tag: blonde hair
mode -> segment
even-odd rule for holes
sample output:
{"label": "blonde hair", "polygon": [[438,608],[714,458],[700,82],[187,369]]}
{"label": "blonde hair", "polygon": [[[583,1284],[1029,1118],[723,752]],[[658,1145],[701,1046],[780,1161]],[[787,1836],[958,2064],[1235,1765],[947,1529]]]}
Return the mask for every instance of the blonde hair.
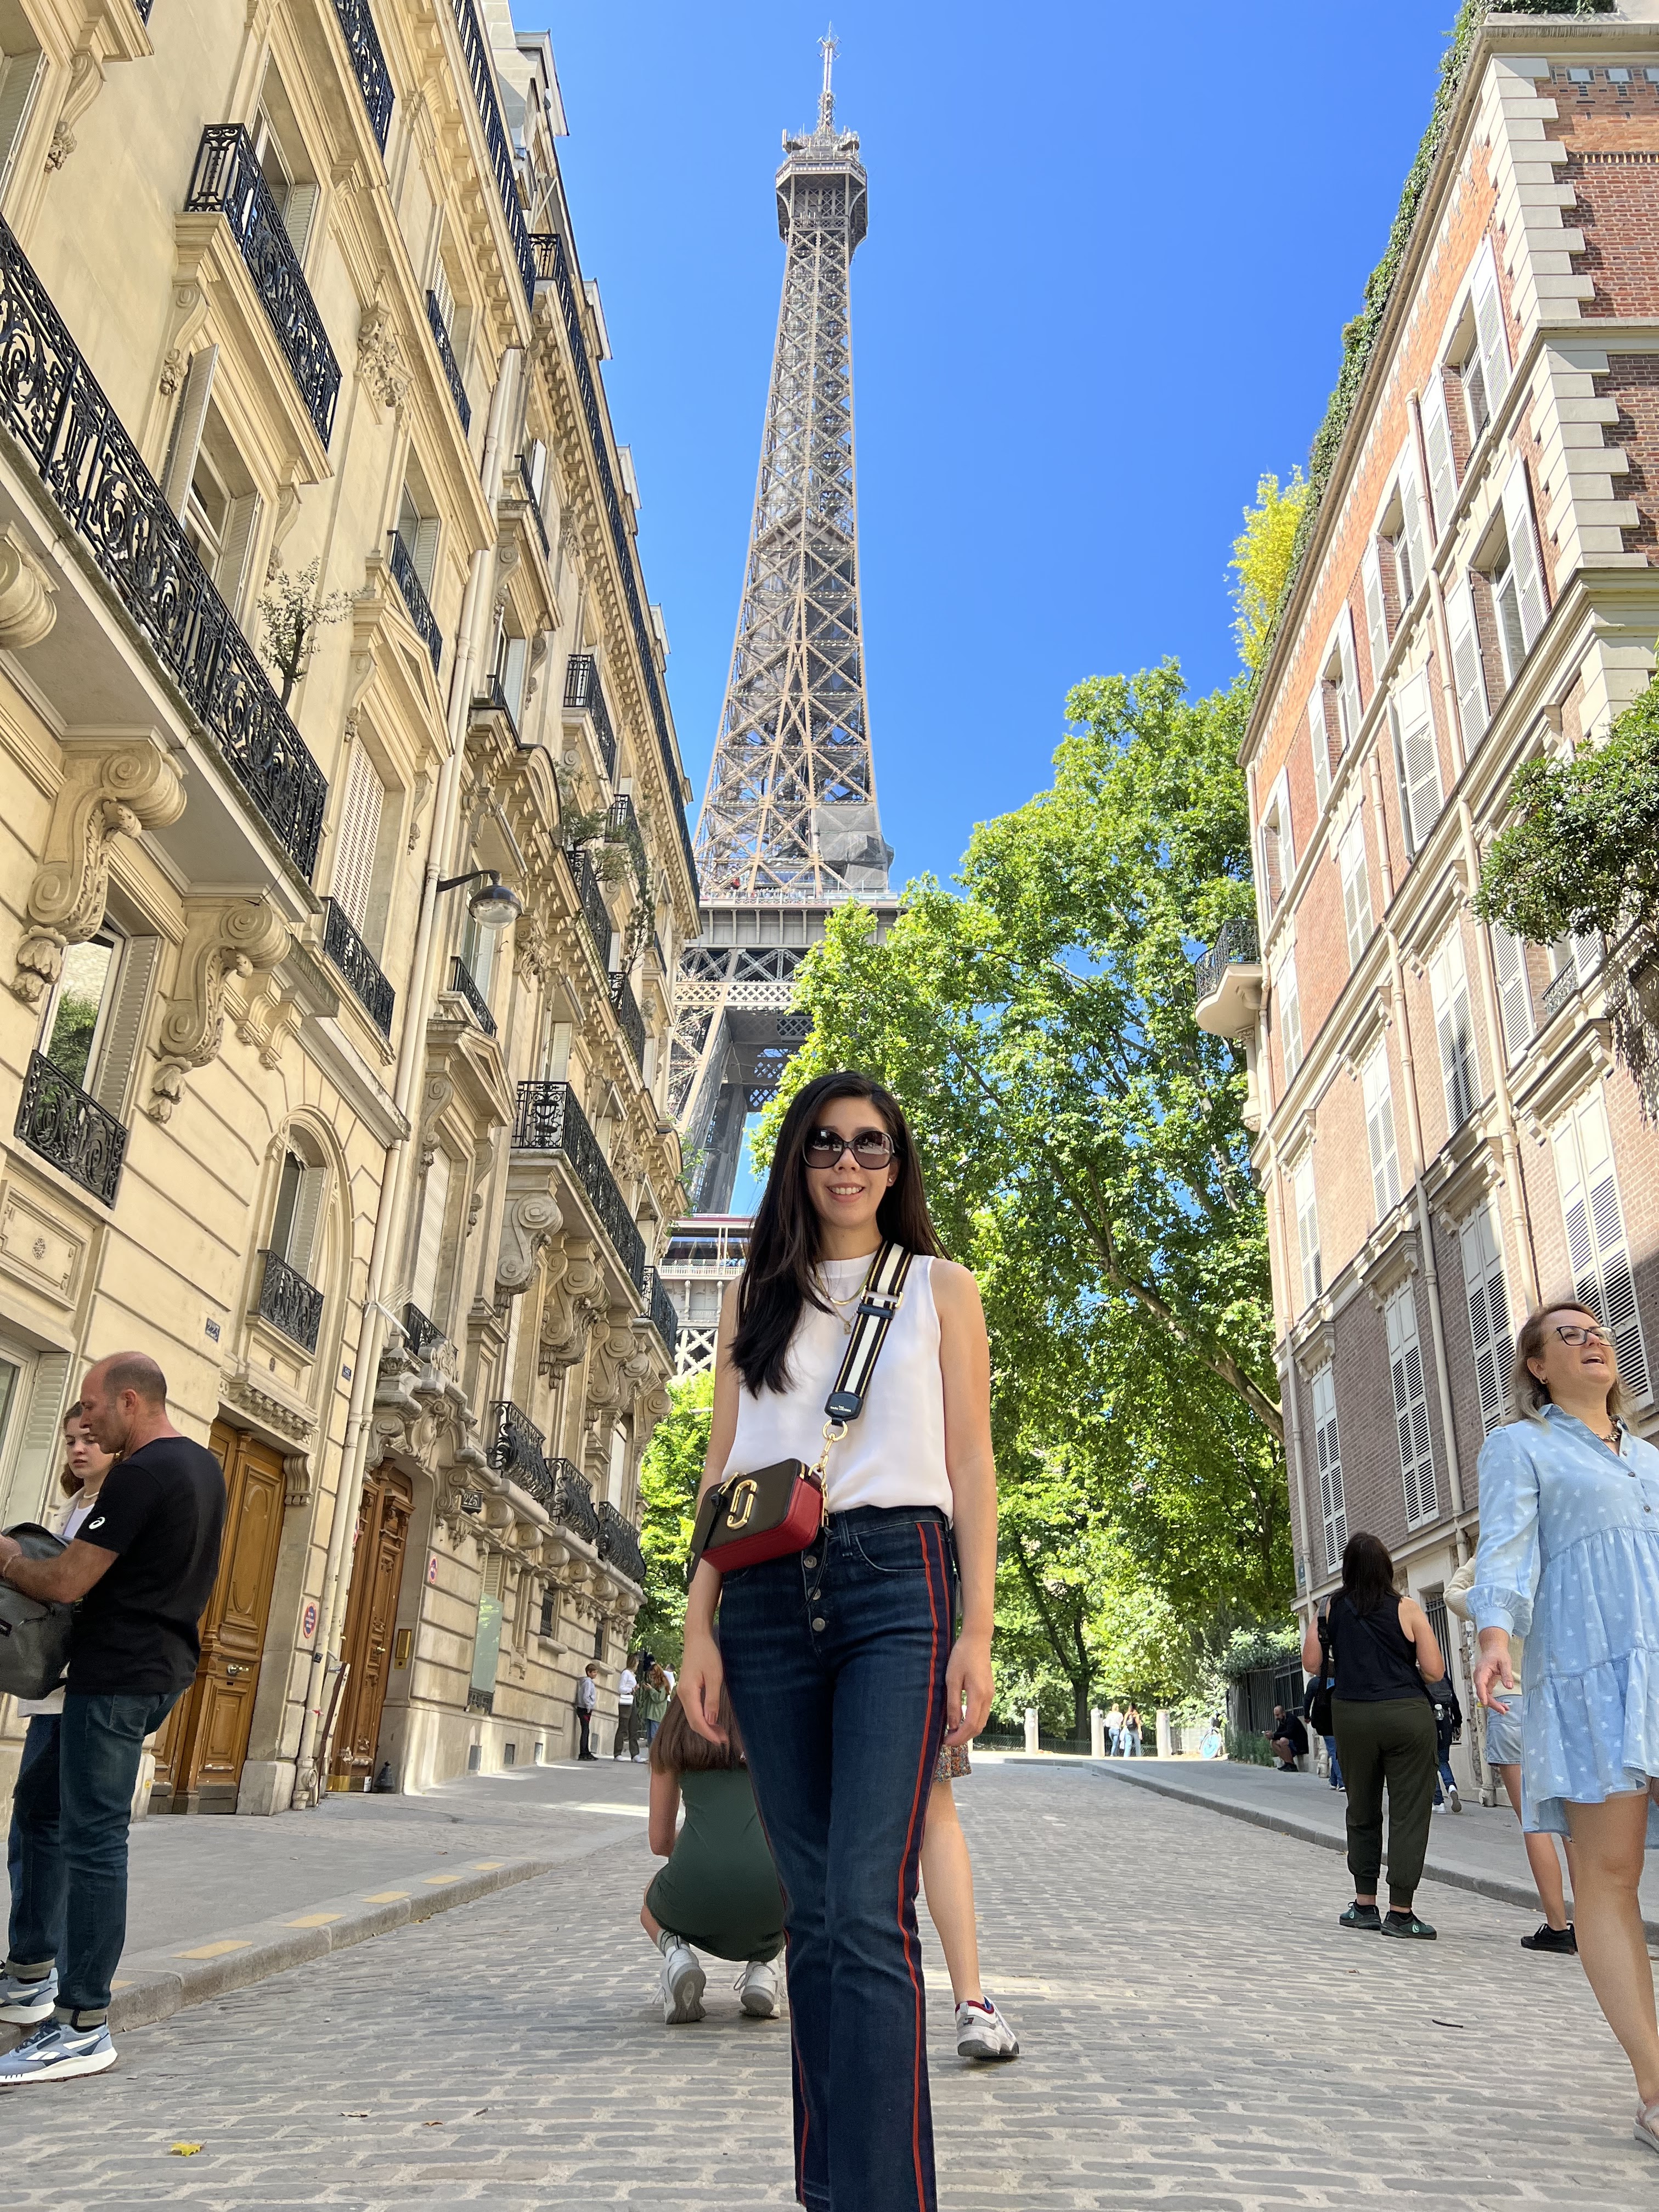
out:
{"label": "blonde hair", "polygon": [[1581,1314],[1603,1329],[1614,1376],[1606,1401],[1610,1419],[1619,1422],[1626,1418],[1626,1402],[1618,1370],[1617,1353],[1610,1335],[1594,1310],[1575,1298],[1568,1297],[1539,1307],[1528,1316],[1517,1334],[1510,1394],[1512,1420],[1545,1421],[1545,1409],[1551,1401],[1547,1386],[1531,1372],[1528,1359],[1541,1356],[1544,1341],[1552,1316],[1564,1312]]}

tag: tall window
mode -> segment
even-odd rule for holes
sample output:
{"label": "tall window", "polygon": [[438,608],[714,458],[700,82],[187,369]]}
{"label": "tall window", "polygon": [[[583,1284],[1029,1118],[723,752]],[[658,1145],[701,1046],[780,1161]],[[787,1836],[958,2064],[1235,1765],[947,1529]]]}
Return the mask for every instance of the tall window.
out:
{"label": "tall window", "polygon": [[1313,1379],[1311,1391],[1327,1572],[1338,1571],[1347,1539],[1345,1487],[1341,1466],[1340,1437],[1332,1368],[1328,1363]]}
{"label": "tall window", "polygon": [[331,893],[362,938],[368,941],[370,935],[374,886],[386,797],[386,789],[362,739],[353,745],[346,771],[338,823]]}
{"label": "tall window", "polygon": [[424,1178],[420,1222],[410,1295],[411,1302],[427,1317],[434,1320],[438,1295],[451,1174],[450,1157],[440,1148],[434,1154]]}
{"label": "tall window", "polygon": [[1351,969],[1358,965],[1373,930],[1373,915],[1370,899],[1363,810],[1357,805],[1338,846],[1338,862],[1342,893],[1345,923]]}
{"label": "tall window", "polygon": [[1287,778],[1282,769],[1271,793],[1260,829],[1263,882],[1267,910],[1270,915],[1277,908],[1295,872],[1295,854]]}
{"label": "tall window", "polygon": [[433,592],[440,526],[434,503],[422,478],[411,466],[401,491],[396,528],[424,591],[429,595]]}
{"label": "tall window", "polygon": [[1362,1084],[1372,1176],[1376,1218],[1380,1223],[1392,1210],[1401,1197],[1401,1182],[1392,1102],[1391,1085],[1386,1040],[1380,1040],[1362,1069]]}
{"label": "tall window", "polygon": [[1534,526],[1528,477],[1524,461],[1516,459],[1505,482],[1502,503],[1504,526],[1502,542],[1494,549],[1489,545],[1486,556],[1507,683],[1513,684],[1547,618],[1547,611]]}
{"label": "tall window", "polygon": [[303,265],[319,194],[301,133],[279,80],[274,71],[268,76],[252,133],[255,155],[297,260]]}
{"label": "tall window", "polygon": [[1472,279],[1469,304],[1459,331],[1460,368],[1471,445],[1477,443],[1508,391],[1510,367],[1497,273],[1490,243],[1483,244]]}
{"label": "tall window", "polygon": [[1407,1528],[1414,1528],[1435,1517],[1437,1505],[1423,1363],[1413,1287],[1408,1280],[1388,1301],[1384,1311]]}
{"label": "tall window", "polygon": [[1273,976],[1273,994],[1278,1011],[1286,1085],[1293,1079],[1304,1054],[1296,963],[1293,948],[1286,952]]}
{"label": "tall window", "polygon": [[314,1281],[313,1270],[317,1261],[321,1206],[327,1179],[325,1168],[292,1148],[285,1150],[279,1175],[276,1201],[274,1208],[269,1249],[307,1281]]}
{"label": "tall window", "polygon": [[1303,1310],[1307,1310],[1322,1292],[1322,1275],[1317,1206],[1313,1161],[1310,1154],[1296,1170],[1292,1184],[1300,1265]]}
{"label": "tall window", "polygon": [[1447,411],[1443,376],[1437,368],[1431,376],[1420,400],[1423,429],[1430,476],[1429,493],[1431,514],[1431,537],[1436,543],[1447,529],[1457,495],[1457,482]]}
{"label": "tall window", "polygon": [[1310,713],[1316,798],[1322,810],[1335,769],[1358,736],[1362,714],[1352,610],[1345,606],[1328,647],[1327,658],[1310,698]]}
{"label": "tall window", "polygon": [[1532,999],[1524,941],[1494,922],[1489,929],[1506,1061],[1512,1063],[1525,1048],[1533,1033]]}
{"label": "tall window", "polygon": [[1460,726],[1466,753],[1472,751],[1485,731],[1489,717],[1489,704],[1471,580],[1467,574],[1461,577],[1447,597],[1446,610]]}
{"label": "tall window", "polygon": [[138,1051],[158,949],[156,939],[128,937],[108,924],[91,939],[65,947],[59,976],[46,1005],[40,1050],[58,1072],[118,1119],[124,1115],[129,1079]]}
{"label": "tall window", "polygon": [[1492,1202],[1488,1197],[1461,1227],[1460,1238],[1474,1357],[1484,1429],[1488,1434],[1502,1419],[1512,1373],[1514,1349],[1510,1327],[1503,1263]]}
{"label": "tall window", "polygon": [[[7,50],[0,58],[0,191],[3,191],[15,173],[18,150],[33,112],[36,94],[46,65],[44,54],[37,46],[20,44],[17,51]],[[21,9],[15,12],[20,38],[23,37],[26,20]]]}
{"label": "tall window", "polygon": [[1460,928],[1455,924],[1430,964],[1431,986],[1445,1096],[1449,1132],[1455,1132],[1473,1112],[1479,1092],[1479,1071],[1464,954]]}
{"label": "tall window", "polygon": [[1604,1097],[1598,1085],[1579,1102],[1553,1133],[1554,1157],[1576,1297],[1601,1320],[1613,1339],[1621,1379],[1632,1399],[1646,1397],[1650,1386],[1649,1370],[1634,1290],[1628,1242],[1614,1167]]}
{"label": "tall window", "polygon": [[1440,815],[1443,799],[1427,673],[1421,672],[1398,685],[1389,704],[1402,811],[1408,843],[1413,858],[1427,842]]}

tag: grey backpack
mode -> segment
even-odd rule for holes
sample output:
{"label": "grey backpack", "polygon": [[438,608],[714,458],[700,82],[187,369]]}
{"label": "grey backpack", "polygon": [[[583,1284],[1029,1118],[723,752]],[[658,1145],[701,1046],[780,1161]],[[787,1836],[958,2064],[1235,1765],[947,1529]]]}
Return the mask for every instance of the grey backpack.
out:
{"label": "grey backpack", "polygon": [[[46,1698],[62,1684],[66,1671],[72,1620],[70,1605],[44,1602],[30,1598],[0,1579],[0,1692],[30,1701]],[[25,1522],[3,1532],[18,1542],[25,1558],[44,1561],[59,1555],[67,1547],[56,1536],[39,1524]]]}

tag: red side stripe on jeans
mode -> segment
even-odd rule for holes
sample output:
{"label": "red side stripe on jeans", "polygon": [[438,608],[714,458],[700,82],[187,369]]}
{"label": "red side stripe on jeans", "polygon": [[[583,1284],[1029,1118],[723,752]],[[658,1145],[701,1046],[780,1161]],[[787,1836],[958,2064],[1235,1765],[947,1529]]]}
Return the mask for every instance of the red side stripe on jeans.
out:
{"label": "red side stripe on jeans", "polygon": [[[916,1833],[916,1822],[930,1784],[929,1768],[937,1759],[937,1745],[931,1742],[931,1731],[924,1736],[905,1850],[901,1863],[896,1910],[914,1995],[915,2022],[913,2059],[913,2162],[919,2208],[926,2208],[926,2190],[920,2151],[920,2112],[922,2070],[926,2063],[922,1995],[915,1949],[905,1925],[905,1879]],[[918,1524],[917,1532],[923,1553],[932,1623],[930,1680],[936,1675],[939,1632],[939,1608],[934,1589],[933,1557],[927,1540],[928,1531],[937,1524]],[[939,1548],[942,1565],[942,1542]]]}

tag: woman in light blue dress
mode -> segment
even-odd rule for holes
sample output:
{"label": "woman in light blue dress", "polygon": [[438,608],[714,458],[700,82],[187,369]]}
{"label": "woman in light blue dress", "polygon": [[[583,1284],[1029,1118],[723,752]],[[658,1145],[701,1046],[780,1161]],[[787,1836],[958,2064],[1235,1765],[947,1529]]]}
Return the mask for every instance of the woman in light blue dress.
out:
{"label": "woman in light blue dress", "polygon": [[[1504,1692],[1522,1687],[1522,1822],[1525,1829],[1571,1836],[1577,1948],[1597,2001],[1632,2066],[1639,2094],[1636,2139],[1659,2152],[1659,2027],[1638,1891],[1645,1850],[1659,1844],[1659,1452],[1626,1427],[1613,1347],[1592,1312],[1569,1304],[1531,1315],[1518,1334],[1515,1373],[1516,1418],[1490,1437],[1479,1460],[1480,1536],[1470,1605],[1480,1635],[1475,1693],[1492,1711],[1504,1713]],[[1522,1684],[1516,1685],[1509,1654],[1509,1636],[1525,1638]]]}

